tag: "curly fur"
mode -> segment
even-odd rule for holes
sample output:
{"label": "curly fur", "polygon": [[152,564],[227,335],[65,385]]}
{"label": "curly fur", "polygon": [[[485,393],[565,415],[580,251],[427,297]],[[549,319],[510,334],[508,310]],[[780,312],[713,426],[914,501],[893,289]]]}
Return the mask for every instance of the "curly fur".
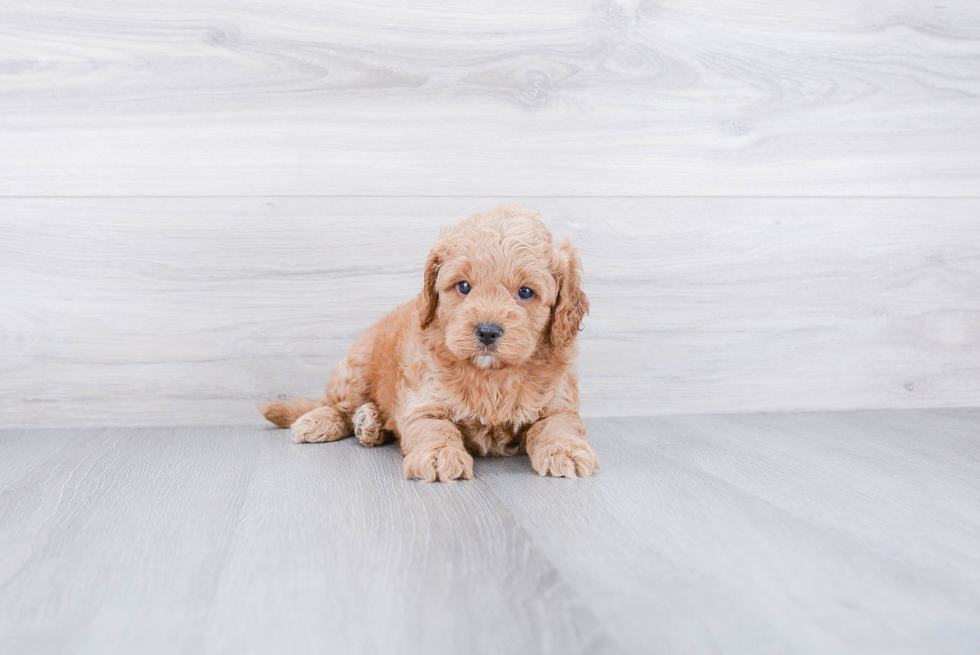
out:
{"label": "curly fur", "polygon": [[[426,261],[422,291],[414,302],[403,304],[367,331],[351,348],[346,357],[331,373],[323,399],[271,403],[260,409],[267,419],[281,427],[291,427],[296,442],[329,442],[354,434],[364,446],[375,446],[393,437],[401,443],[405,478],[446,481],[473,476],[473,455],[504,456],[526,453],[538,474],[567,478],[591,475],[599,466],[598,456],[585,439],[585,427],[579,415],[577,381],[572,368],[578,332],[590,306],[582,288],[580,259],[568,241],[557,245],[536,214],[512,205],[500,205],[483,214],[477,214],[442,232]],[[483,345],[474,332],[478,323],[497,323],[504,331],[492,346]],[[529,301],[517,296],[521,286],[536,292]],[[465,296],[456,287],[465,279],[473,289]]]}

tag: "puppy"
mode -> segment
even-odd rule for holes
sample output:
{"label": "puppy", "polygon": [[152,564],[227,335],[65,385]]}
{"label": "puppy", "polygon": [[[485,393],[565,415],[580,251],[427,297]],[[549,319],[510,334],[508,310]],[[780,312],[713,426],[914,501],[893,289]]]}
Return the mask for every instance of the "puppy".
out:
{"label": "puppy", "polygon": [[599,466],[598,457],[585,438],[585,427],[579,415],[577,381],[572,366],[578,331],[590,305],[581,287],[580,259],[568,242],[553,246],[550,232],[534,213],[512,205],[501,205],[443,231],[425,262],[423,290],[416,299],[392,311],[359,339],[329,377],[325,399],[270,403],[260,410],[269,421],[281,427],[291,427],[296,442],[331,442],[354,434],[364,446],[377,446],[392,437],[400,441],[405,478],[432,482],[473,478],[473,455],[504,456],[527,453],[534,470],[543,475],[572,478],[591,475]]}

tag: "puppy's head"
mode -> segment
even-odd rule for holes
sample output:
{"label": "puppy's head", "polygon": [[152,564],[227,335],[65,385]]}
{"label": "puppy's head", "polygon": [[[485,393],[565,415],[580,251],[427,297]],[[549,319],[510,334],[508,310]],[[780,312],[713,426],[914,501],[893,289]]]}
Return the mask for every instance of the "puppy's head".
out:
{"label": "puppy's head", "polygon": [[569,242],[554,246],[549,231],[535,214],[512,205],[501,205],[486,213],[473,216],[443,233],[433,248],[426,262],[424,288],[418,299],[421,327],[440,339],[455,359],[485,369],[521,365],[537,352],[555,353],[565,350],[574,342],[584,316],[588,311],[588,301],[581,287],[580,260]]}

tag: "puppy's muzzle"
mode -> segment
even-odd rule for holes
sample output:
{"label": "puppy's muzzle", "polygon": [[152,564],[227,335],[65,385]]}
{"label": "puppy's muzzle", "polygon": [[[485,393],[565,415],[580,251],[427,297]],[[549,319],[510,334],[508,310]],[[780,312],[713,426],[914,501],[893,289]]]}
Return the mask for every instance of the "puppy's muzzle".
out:
{"label": "puppy's muzzle", "polygon": [[503,334],[503,330],[498,324],[479,323],[475,328],[475,332],[477,337],[482,344],[487,347],[492,347]]}

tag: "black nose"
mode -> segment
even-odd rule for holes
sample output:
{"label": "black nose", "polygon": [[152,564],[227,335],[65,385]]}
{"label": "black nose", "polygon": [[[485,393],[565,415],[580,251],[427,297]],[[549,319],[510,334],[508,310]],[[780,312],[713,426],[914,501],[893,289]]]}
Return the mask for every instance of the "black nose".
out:
{"label": "black nose", "polygon": [[481,323],[476,326],[475,331],[478,338],[483,344],[487,346],[491,345],[502,335],[503,331],[499,325],[493,324]]}

